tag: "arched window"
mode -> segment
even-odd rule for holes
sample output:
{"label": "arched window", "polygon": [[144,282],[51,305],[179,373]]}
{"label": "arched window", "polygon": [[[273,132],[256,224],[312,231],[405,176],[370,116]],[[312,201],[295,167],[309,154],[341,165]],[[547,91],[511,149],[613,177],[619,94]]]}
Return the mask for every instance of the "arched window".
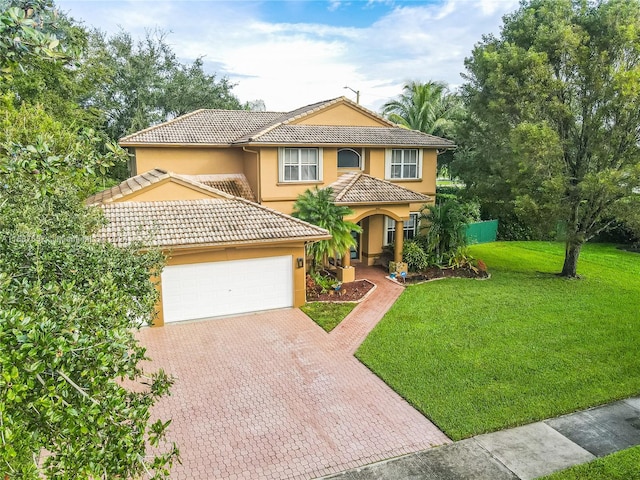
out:
{"label": "arched window", "polygon": [[354,168],[361,169],[361,157],[360,153],[353,149],[347,148],[342,149],[338,150],[338,168]]}

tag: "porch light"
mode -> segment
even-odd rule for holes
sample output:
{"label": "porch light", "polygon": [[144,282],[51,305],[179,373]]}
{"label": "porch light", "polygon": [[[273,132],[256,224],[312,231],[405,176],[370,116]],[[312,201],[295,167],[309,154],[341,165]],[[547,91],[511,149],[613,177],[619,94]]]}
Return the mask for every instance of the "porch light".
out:
{"label": "porch light", "polygon": [[303,268],[304,264],[304,260],[303,257],[298,257],[297,260],[297,267],[299,268]]}

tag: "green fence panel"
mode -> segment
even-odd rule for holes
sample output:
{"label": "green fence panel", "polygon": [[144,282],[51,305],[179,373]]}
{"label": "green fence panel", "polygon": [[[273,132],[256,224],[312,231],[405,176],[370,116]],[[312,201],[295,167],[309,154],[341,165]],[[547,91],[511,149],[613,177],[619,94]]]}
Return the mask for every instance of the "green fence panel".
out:
{"label": "green fence panel", "polygon": [[498,220],[489,220],[480,222],[472,223],[467,226],[466,232],[466,236],[468,244],[488,243],[496,241],[498,225]]}

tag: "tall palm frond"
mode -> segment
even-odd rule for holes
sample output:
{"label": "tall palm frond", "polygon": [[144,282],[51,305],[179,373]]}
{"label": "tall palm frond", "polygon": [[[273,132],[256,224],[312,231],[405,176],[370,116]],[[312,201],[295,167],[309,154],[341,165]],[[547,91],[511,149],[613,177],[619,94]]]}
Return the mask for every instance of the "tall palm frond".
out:
{"label": "tall palm frond", "polygon": [[393,122],[405,127],[422,132],[447,138],[453,138],[455,124],[461,117],[463,110],[462,102],[457,94],[449,92],[447,85],[441,82],[431,81],[424,83],[412,81],[404,85],[403,92],[399,97],[384,104],[382,110],[383,115]]}
{"label": "tall palm frond", "polygon": [[356,246],[356,241],[351,234],[352,231],[361,232],[361,227],[352,222],[345,221],[344,217],[353,213],[350,208],[334,204],[332,198],[333,192],[330,186],[324,189],[307,190],[299,196],[294,205],[293,216],[328,230],[332,237],[331,239],[316,242],[308,246],[308,252],[313,258],[316,265],[322,263],[328,256],[342,256],[349,252],[350,248]]}

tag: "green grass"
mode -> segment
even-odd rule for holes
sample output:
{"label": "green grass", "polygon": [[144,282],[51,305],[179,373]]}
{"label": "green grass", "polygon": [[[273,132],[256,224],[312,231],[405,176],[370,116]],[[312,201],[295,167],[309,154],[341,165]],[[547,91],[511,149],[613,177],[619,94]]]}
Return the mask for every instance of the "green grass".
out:
{"label": "green grass", "polygon": [[568,280],[554,275],[562,268],[563,246],[555,243],[537,242],[499,242],[471,247],[472,254],[486,262],[493,277],[488,280],[450,279],[408,287],[392,308],[360,347],[356,355],[396,391],[438,425],[447,435],[456,440],[556,416],[640,393],[640,255],[619,250],[609,245],[585,245],[578,266],[579,280]]}
{"label": "green grass", "polygon": [[586,464],[578,465],[543,478],[542,480],[640,480],[640,446],[636,446],[595,460]]}
{"label": "green grass", "polygon": [[342,303],[320,302],[310,302],[301,307],[301,310],[306,314],[328,333],[335,328],[355,307],[358,303]]}

